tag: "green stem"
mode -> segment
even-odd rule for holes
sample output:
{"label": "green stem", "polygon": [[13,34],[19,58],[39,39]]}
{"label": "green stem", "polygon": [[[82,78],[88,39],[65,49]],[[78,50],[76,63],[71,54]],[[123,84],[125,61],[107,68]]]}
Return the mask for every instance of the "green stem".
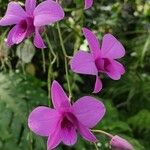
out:
{"label": "green stem", "polygon": [[4,69],[4,71],[5,73],[7,69],[6,68],[4,60],[0,59],[1,63],[1,65],[0,69]]}
{"label": "green stem", "polygon": [[[46,40],[48,45],[49,51],[48,55],[49,59],[48,73],[47,77],[47,81],[48,95],[48,99],[49,97],[48,102],[49,107],[50,105],[50,100],[49,100],[51,96],[50,90],[51,86],[52,78],[52,67],[55,62],[57,57],[55,53],[54,52],[53,48],[48,38],[47,33],[46,36]],[[54,58],[53,59],[52,61],[52,54]]]}
{"label": "green stem", "polygon": [[[27,135],[27,139],[29,142],[30,146],[30,150],[33,150],[33,143],[34,141],[31,130],[29,130]],[[29,112],[30,109],[30,106],[27,100],[25,100],[27,108],[27,112],[29,115],[30,110]],[[27,94],[24,95],[27,96]]]}
{"label": "green stem", "polygon": [[46,71],[46,67],[45,56],[44,49],[41,50],[42,54],[42,58],[43,64],[43,70],[45,74]]}
{"label": "green stem", "polygon": [[142,65],[145,57],[146,52],[150,49],[147,48],[149,48],[150,38],[150,34],[149,34],[147,39],[144,45],[141,56],[141,61],[140,59],[141,63]]}
{"label": "green stem", "polygon": [[67,58],[68,57],[66,53],[66,50],[65,49],[63,40],[60,28],[59,23],[57,23],[57,28],[59,36],[60,42],[64,56],[65,62],[65,66],[66,78],[68,86],[69,94],[69,95],[70,100],[72,96],[70,84],[68,71]]}
{"label": "green stem", "polygon": [[95,149],[98,150],[99,150],[99,149],[96,143],[94,142]]}
{"label": "green stem", "polygon": [[25,66],[24,62],[21,60],[20,64],[21,63],[22,70],[24,75],[26,75]]}
{"label": "green stem", "polygon": [[60,28],[59,23],[57,23],[57,28],[59,36],[60,42],[64,56],[67,57],[66,51],[64,45],[62,36]]}
{"label": "green stem", "polygon": [[103,134],[110,138],[114,137],[113,136],[113,135],[102,130],[90,130],[93,132]]}
{"label": "green stem", "polygon": [[49,49],[49,62],[48,71],[47,80],[48,94],[48,99],[49,97],[48,102],[49,107],[50,105],[50,100],[49,100],[51,96],[50,87],[51,89],[51,81],[52,69],[51,58],[51,54]]}
{"label": "green stem", "polygon": [[33,150],[33,137],[31,131],[29,131],[29,138],[30,146],[30,150]]}
{"label": "green stem", "polygon": [[54,64],[57,58],[57,57],[53,49],[48,37],[47,34],[45,34],[46,40],[49,48],[54,58],[53,59],[51,63],[52,64]]}

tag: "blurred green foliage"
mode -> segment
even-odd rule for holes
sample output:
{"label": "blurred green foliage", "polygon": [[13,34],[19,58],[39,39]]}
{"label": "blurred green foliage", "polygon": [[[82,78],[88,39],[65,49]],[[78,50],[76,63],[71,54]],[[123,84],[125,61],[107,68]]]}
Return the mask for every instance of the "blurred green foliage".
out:
{"label": "blurred green foliage", "polygon": [[[86,11],[83,10],[83,2],[80,0],[65,0],[61,3],[64,8],[66,15],[65,19],[60,22],[65,47],[69,56],[72,56],[79,49],[87,49],[87,44],[82,34],[81,30],[84,25],[96,33],[101,41],[103,34],[109,32],[116,36],[122,42],[126,49],[126,54],[125,58],[121,60],[126,68],[126,74],[118,81],[113,81],[106,77],[102,76],[104,84],[104,89],[97,95],[92,95],[101,99],[105,103],[107,110],[106,115],[100,124],[95,128],[104,130],[114,134],[118,134],[127,139],[133,144],[136,150],[150,150],[150,74],[150,0],[95,0],[92,8]],[[13,148],[15,150],[42,150],[46,149],[46,139],[37,136],[29,131],[27,124],[27,119],[29,112],[31,112],[33,108],[39,105],[48,105],[47,78],[50,77],[48,84],[50,84],[54,78],[59,81],[66,89],[68,92],[64,66],[64,58],[59,41],[56,25],[46,27],[45,33],[43,37],[47,43],[51,43],[54,53],[50,49],[49,47],[43,51],[39,50],[35,50],[31,42],[32,38],[26,40],[21,45],[8,48],[5,43],[6,33],[10,30],[6,27],[0,29],[0,99],[0,149],[5,150],[9,150]],[[94,77],[79,75],[75,74],[71,71],[69,71],[69,78],[71,82],[71,88],[73,95],[72,99],[75,100],[81,96],[91,94],[94,81]],[[86,142],[80,138],[75,146],[70,148],[62,145],[57,150],[87,150],[85,149],[91,150],[95,149],[94,145]],[[102,135],[97,134],[97,136],[100,141],[97,145],[101,150],[109,150],[108,146],[109,140]],[[4,15],[8,1],[1,1],[0,2],[0,16]]]}

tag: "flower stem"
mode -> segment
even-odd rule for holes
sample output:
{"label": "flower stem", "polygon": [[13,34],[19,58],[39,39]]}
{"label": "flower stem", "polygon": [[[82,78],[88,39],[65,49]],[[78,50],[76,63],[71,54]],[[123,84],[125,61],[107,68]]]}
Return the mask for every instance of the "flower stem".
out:
{"label": "flower stem", "polygon": [[90,130],[93,132],[103,134],[110,138],[114,137],[113,136],[113,135],[102,130]]}
{"label": "flower stem", "polygon": [[53,57],[54,57],[51,63],[52,64],[54,64],[57,58],[57,57],[50,42],[48,38],[47,34],[45,34],[46,40],[51,53],[52,53]]}
{"label": "flower stem", "polygon": [[26,75],[25,66],[24,62],[21,60],[21,64],[22,70],[24,75]]}
{"label": "flower stem", "polygon": [[70,84],[68,71],[67,58],[69,56],[67,56],[63,41],[63,40],[60,28],[59,23],[57,23],[57,28],[59,36],[61,46],[64,56],[65,62],[65,66],[66,78],[68,86],[69,94],[69,98],[70,100],[72,96]]}
{"label": "flower stem", "polygon": [[96,143],[94,142],[95,149],[98,150],[99,150],[99,149]]}
{"label": "flower stem", "polygon": [[41,50],[42,54],[43,66],[43,70],[45,74],[46,71],[46,67],[45,56],[44,49]]}
{"label": "flower stem", "polygon": [[47,80],[48,94],[48,99],[49,97],[48,102],[49,107],[50,105],[50,100],[49,100],[51,96],[50,89],[51,85],[51,81],[52,69],[51,58],[51,54],[49,49],[49,62],[48,71]]}
{"label": "flower stem", "polygon": [[[49,59],[49,64],[48,68],[47,81],[48,95],[48,99],[49,97],[48,102],[49,107],[50,105],[50,100],[49,100],[51,96],[50,90],[52,79],[52,66],[55,62],[57,57],[56,56],[54,52],[53,48],[48,38],[47,33],[46,35],[46,40],[48,45],[49,51],[48,55]],[[54,57],[52,61],[52,54]]]}

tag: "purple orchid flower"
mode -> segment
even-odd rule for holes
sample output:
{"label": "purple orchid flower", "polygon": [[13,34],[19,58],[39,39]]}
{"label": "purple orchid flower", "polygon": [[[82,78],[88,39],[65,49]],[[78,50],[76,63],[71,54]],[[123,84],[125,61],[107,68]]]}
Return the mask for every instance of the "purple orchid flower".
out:
{"label": "purple orchid flower", "polygon": [[121,43],[112,35],[110,34],[105,34],[102,41],[102,47],[100,48],[99,42],[95,35],[88,29],[87,28],[83,28],[83,33],[87,40],[88,41],[91,52],[91,53],[86,52],[79,50],[73,57],[71,61],[71,68],[74,72],[84,74],[92,75],[96,75],[96,80],[94,89],[93,93],[98,93],[102,88],[102,83],[98,76],[98,72],[107,74],[111,79],[115,80],[119,80],[122,74],[123,75],[125,72],[125,70],[122,64],[115,60],[122,57],[125,55],[125,50]]}
{"label": "purple orchid flower", "polygon": [[41,36],[40,33],[45,25],[51,24],[64,18],[64,12],[62,8],[58,3],[53,1],[54,0],[47,0],[41,3],[37,6],[36,5],[36,0],[26,0],[25,5],[25,10],[16,2],[10,2],[8,5],[8,7],[5,16],[0,20],[0,24],[1,26],[14,25],[14,26],[10,31],[7,38],[7,43],[10,47],[11,46],[15,44],[18,44],[24,40],[25,38],[29,36],[33,33],[35,33],[34,36],[34,45],[38,48],[45,48],[45,45]]}
{"label": "purple orchid flower", "polygon": [[47,145],[47,149],[49,150],[53,149],[58,146],[60,142],[62,142],[66,145],[73,145],[76,143],[77,139],[77,130],[85,140],[92,142],[96,142],[97,140],[96,138],[90,130],[90,128],[93,128],[103,117],[105,113],[105,108],[102,102],[94,98],[89,96],[85,96],[79,99],[72,105],[69,101],[69,99],[57,81],[53,81],[51,89],[52,101],[54,106],[54,110],[48,107],[41,106],[34,109],[29,116],[28,121],[28,125],[31,130],[37,134],[43,136],[47,136],[48,138]]}
{"label": "purple orchid flower", "polygon": [[93,0],[85,0],[85,4],[84,8],[87,9],[88,9],[92,6],[93,2]]}

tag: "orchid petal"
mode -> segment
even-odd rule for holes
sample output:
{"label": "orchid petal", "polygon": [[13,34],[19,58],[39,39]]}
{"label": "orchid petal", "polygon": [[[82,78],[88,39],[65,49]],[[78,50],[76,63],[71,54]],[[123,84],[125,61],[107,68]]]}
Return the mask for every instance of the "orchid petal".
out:
{"label": "orchid petal", "polygon": [[121,78],[121,74],[122,76],[125,72],[124,66],[120,63],[114,60],[109,61],[111,62],[106,68],[107,72],[106,70],[106,74],[112,79],[115,80],[119,80]]}
{"label": "orchid petal", "polygon": [[85,0],[85,9],[89,9],[92,5],[93,4],[93,0]]}
{"label": "orchid petal", "polygon": [[62,131],[62,140],[64,144],[70,146],[70,145],[74,145],[76,143],[77,139],[77,133],[75,128],[74,127],[70,128],[66,128],[62,129],[61,133]]}
{"label": "orchid petal", "polygon": [[80,122],[85,126],[89,128],[91,128],[95,126],[103,117],[105,113],[105,108],[104,104],[100,101],[92,97],[88,96],[85,96],[79,99],[73,104],[72,108],[75,115],[79,121]]}
{"label": "orchid petal", "polygon": [[35,8],[36,6],[36,0],[26,0],[25,3],[25,8],[27,13],[32,16]]}
{"label": "orchid petal", "polygon": [[97,75],[98,72],[96,67],[95,64],[95,63],[91,54],[87,52],[82,51],[78,51],[73,57],[71,61],[71,70],[77,73],[86,74],[93,75]]}
{"label": "orchid petal", "polygon": [[26,13],[23,9],[18,3],[14,2],[10,2],[8,5],[7,10],[5,15],[0,21],[0,25],[2,26],[13,25],[18,23],[23,19],[26,17]]}
{"label": "orchid petal", "polygon": [[51,24],[64,18],[64,12],[62,8],[57,2],[51,0],[47,0],[41,3],[35,8],[34,13],[34,25],[37,26],[41,26]]}
{"label": "orchid petal", "polygon": [[96,80],[93,93],[97,93],[101,91],[102,87],[102,81],[101,80],[98,76],[97,74],[96,79]]}
{"label": "orchid petal", "polygon": [[115,60],[113,60],[114,65],[115,67],[122,76],[125,72],[125,69],[123,65],[117,61]]}
{"label": "orchid petal", "polygon": [[47,150],[52,150],[59,145],[62,140],[61,135],[62,137],[61,130],[60,126],[56,126],[58,127],[55,127],[55,131],[49,136],[47,143]]}
{"label": "orchid petal", "polygon": [[89,129],[80,123],[79,122],[79,126],[77,127],[79,127],[79,131],[82,137],[86,140],[90,142],[96,142],[97,140],[93,133],[89,130],[91,129]]}
{"label": "orchid petal", "polygon": [[114,36],[110,34],[105,34],[103,38],[101,51],[102,57],[107,58],[113,59],[117,59],[123,57],[125,54],[125,50],[123,46]]}
{"label": "orchid petal", "polygon": [[28,119],[28,125],[31,130],[37,134],[43,136],[48,136],[52,133],[55,128],[56,128],[59,117],[58,113],[56,112],[57,111],[48,107],[41,106],[39,107],[38,107],[31,112]]}
{"label": "orchid petal", "polygon": [[39,32],[39,27],[36,27],[35,30],[34,45],[38,48],[46,48],[46,47],[42,38]]}
{"label": "orchid petal", "polygon": [[64,91],[60,85],[57,81],[53,81],[52,85],[51,90],[52,101],[55,109],[59,109],[61,107],[70,107],[71,105],[67,96]]}
{"label": "orchid petal", "polygon": [[12,46],[13,44],[17,44],[23,41],[26,36],[27,31],[26,27],[23,27],[22,24],[18,24],[14,26],[9,32],[7,38],[7,42],[8,46]]}
{"label": "orchid petal", "polygon": [[14,33],[16,32],[17,26],[17,25],[13,27],[9,32],[7,38],[7,42],[8,46],[11,46],[15,43],[12,41]]}
{"label": "orchid petal", "polygon": [[26,36],[27,32],[27,24],[25,20],[22,21],[18,24],[16,25],[16,29],[13,35],[12,39],[13,43],[18,44],[24,40]]}
{"label": "orchid petal", "polygon": [[100,58],[100,51],[101,53],[100,49],[100,45],[98,40],[94,34],[88,29],[87,28],[83,28],[82,30],[84,35],[86,38],[88,42],[91,52],[93,55],[94,59],[98,58],[99,56]]}

